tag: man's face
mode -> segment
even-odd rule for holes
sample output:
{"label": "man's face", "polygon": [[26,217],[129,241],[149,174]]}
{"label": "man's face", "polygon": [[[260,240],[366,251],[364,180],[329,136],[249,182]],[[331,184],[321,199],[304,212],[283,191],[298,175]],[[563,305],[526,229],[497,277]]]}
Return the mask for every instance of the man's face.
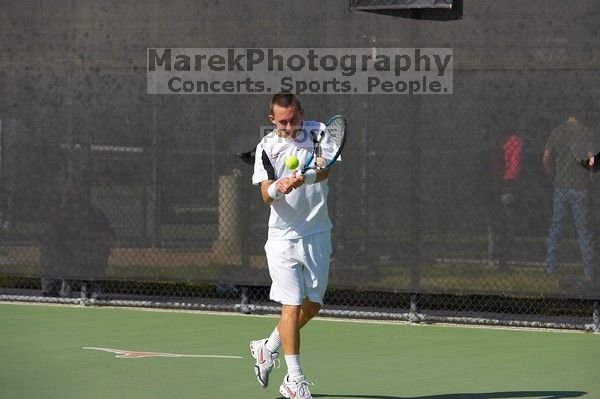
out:
{"label": "man's face", "polygon": [[280,131],[282,136],[294,138],[301,128],[302,122],[303,110],[293,106],[287,107],[283,107],[276,105],[274,105],[272,113],[269,117],[270,121],[275,124]]}

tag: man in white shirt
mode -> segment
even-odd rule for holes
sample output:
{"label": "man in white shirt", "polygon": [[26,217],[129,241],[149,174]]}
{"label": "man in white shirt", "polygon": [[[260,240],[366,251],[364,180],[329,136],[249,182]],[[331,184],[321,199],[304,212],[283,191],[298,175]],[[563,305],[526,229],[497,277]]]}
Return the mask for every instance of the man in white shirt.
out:
{"label": "man in white shirt", "polygon": [[[303,121],[303,110],[297,97],[290,93],[278,93],[271,99],[269,120],[277,127],[262,139],[256,148],[253,183],[259,185],[263,201],[271,207],[268,238],[265,248],[272,284],[269,298],[282,304],[281,318],[269,338],[250,342],[251,355],[256,359],[255,374],[262,387],[267,387],[270,372],[278,355],[278,348],[282,346],[288,371],[278,391],[286,398],[303,399],[311,398],[307,380],[300,365],[300,329],[320,311],[328,281],[329,263],[331,252],[331,238],[330,231],[332,227],[327,208],[328,187],[327,182],[329,171],[310,169],[303,175],[297,171],[286,168],[285,161],[289,156],[297,156],[300,165],[304,165],[314,148],[314,139],[326,125],[312,121]],[[323,158],[332,160],[337,148],[331,139],[325,137],[320,144]]]}

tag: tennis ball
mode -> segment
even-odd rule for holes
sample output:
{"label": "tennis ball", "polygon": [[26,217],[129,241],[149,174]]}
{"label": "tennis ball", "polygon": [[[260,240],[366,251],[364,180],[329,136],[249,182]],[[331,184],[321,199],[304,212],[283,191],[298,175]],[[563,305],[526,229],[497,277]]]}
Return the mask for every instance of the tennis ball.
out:
{"label": "tennis ball", "polygon": [[293,156],[289,156],[285,161],[285,164],[288,169],[292,170],[296,169],[299,165],[299,161],[297,157],[298,156],[291,155]]}

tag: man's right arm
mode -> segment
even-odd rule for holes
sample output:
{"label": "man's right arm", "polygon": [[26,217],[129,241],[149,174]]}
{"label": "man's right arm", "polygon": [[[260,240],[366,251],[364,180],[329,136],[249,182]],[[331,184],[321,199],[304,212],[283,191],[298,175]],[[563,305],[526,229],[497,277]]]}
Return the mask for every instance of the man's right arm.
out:
{"label": "man's right arm", "polygon": [[274,169],[269,159],[264,152],[263,143],[262,141],[257,145],[254,169],[254,174],[252,178],[253,184],[258,184],[263,202],[270,206],[274,200],[270,195],[268,190],[271,185],[276,180]]}
{"label": "man's right arm", "polygon": [[282,194],[287,194],[291,192],[295,188],[294,186],[295,180],[287,177],[285,177],[278,180],[266,180],[261,182],[260,185],[261,196],[264,203],[270,206],[276,199],[272,197],[269,191],[270,186],[275,184],[274,190]]}
{"label": "man's right arm", "polygon": [[544,148],[543,157],[543,167],[546,172],[550,175],[552,175],[552,171],[550,159],[552,154],[552,148],[554,148],[554,144],[556,139],[557,129],[553,129],[551,133],[549,138]]}

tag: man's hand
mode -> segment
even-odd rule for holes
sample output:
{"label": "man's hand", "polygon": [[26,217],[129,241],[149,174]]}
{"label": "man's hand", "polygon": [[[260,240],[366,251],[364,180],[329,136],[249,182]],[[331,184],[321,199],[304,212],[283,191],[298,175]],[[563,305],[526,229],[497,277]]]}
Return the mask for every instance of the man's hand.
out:
{"label": "man's hand", "polygon": [[285,177],[278,180],[277,179],[276,186],[277,190],[281,193],[286,194],[290,193],[293,189],[298,187],[294,187],[294,184],[296,184],[295,178],[287,177]]}
{"label": "man's hand", "polygon": [[303,185],[305,181],[305,177],[298,171],[293,171],[291,177],[289,178],[292,183],[292,187],[295,189],[298,188]]}
{"label": "man's hand", "polygon": [[550,157],[551,153],[549,149],[545,149],[543,154],[543,158],[542,163],[543,163],[543,167],[547,174],[552,177],[552,170],[550,164]]}

